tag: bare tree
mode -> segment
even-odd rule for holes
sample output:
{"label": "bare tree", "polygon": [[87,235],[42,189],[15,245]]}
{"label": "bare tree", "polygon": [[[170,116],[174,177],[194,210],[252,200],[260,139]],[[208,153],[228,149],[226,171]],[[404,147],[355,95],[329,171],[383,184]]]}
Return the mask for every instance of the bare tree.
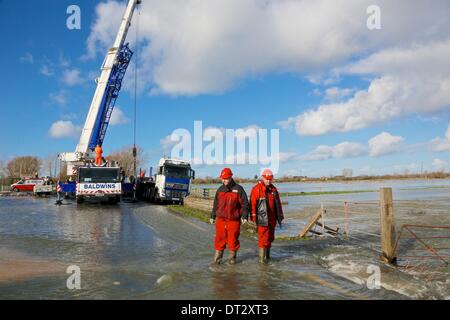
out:
{"label": "bare tree", "polygon": [[41,165],[41,161],[38,157],[32,156],[25,156],[21,157],[16,157],[9,161],[6,167],[7,173],[10,177],[16,177],[33,176],[40,173],[39,172]]}
{"label": "bare tree", "polygon": [[3,191],[3,186],[6,185],[5,179],[6,175],[6,173],[5,162],[0,157],[0,191]]}
{"label": "bare tree", "polygon": [[58,164],[59,166],[57,154],[53,153],[49,153],[46,158],[45,157],[42,161],[42,170],[44,174],[49,176],[56,177],[58,169]]}
{"label": "bare tree", "polygon": [[[133,146],[126,146],[112,153],[105,158],[109,161],[116,161],[121,168],[125,171],[126,176],[134,175],[134,170]],[[147,160],[147,157],[143,150],[140,146],[136,146],[137,150],[136,162],[136,166],[137,170],[144,165]]]}
{"label": "bare tree", "polygon": [[59,165],[57,173],[58,172],[57,176],[55,173],[55,177],[59,177],[57,178],[61,181],[66,181],[68,177],[67,174],[67,163],[60,160]]}
{"label": "bare tree", "polygon": [[0,158],[0,179],[4,178],[6,175],[6,169],[4,160]]}

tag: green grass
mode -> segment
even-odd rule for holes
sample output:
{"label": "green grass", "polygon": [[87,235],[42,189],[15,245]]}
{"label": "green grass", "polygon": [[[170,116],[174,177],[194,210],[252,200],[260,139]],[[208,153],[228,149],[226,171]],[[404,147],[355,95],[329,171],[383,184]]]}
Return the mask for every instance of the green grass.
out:
{"label": "green grass", "polygon": [[376,192],[376,190],[342,190],[340,191],[325,191],[305,192],[284,192],[280,193],[281,198],[282,197],[301,196],[308,196],[327,195],[333,195],[346,194],[365,193],[372,192]]}
{"label": "green grass", "polygon": [[302,240],[302,241],[306,240],[310,240],[313,238],[308,237],[290,236],[283,236],[277,237],[276,235],[275,240],[276,241],[291,241]]}
{"label": "green grass", "polygon": [[193,217],[199,219],[199,220],[204,222],[209,223],[210,215],[210,213],[206,211],[199,209],[194,208],[181,205],[168,205],[168,207],[172,212],[187,216]]}

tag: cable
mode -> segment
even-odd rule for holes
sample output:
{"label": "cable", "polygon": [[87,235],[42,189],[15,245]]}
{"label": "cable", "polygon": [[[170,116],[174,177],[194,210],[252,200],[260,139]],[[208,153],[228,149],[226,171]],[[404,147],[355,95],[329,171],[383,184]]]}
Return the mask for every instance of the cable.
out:
{"label": "cable", "polygon": [[136,8],[137,12],[136,30],[135,41],[136,49],[135,58],[134,91],[134,113],[133,136],[133,173],[136,180],[137,174],[137,150],[136,146],[137,116],[137,85],[138,75],[137,71],[138,67],[139,47],[139,19],[140,15],[139,4]]}

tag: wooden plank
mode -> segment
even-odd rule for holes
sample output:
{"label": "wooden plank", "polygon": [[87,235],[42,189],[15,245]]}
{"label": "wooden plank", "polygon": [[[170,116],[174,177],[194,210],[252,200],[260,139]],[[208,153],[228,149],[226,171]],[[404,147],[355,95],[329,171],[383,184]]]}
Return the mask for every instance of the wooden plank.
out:
{"label": "wooden plank", "polygon": [[318,221],[318,222],[315,223],[326,230],[336,233],[338,233],[339,229],[339,228],[334,229],[327,226],[323,224],[324,223]]}
{"label": "wooden plank", "polygon": [[396,259],[394,250],[395,248],[396,235],[395,230],[395,220],[393,206],[392,188],[381,188],[380,191],[380,208],[381,206],[380,215],[381,241],[382,256],[382,260],[391,263],[395,263]]}
{"label": "wooden plank", "polygon": [[319,209],[316,214],[313,215],[310,220],[301,232],[300,232],[298,236],[301,237],[305,237],[306,235],[316,223],[320,218],[322,215],[322,211],[323,210]]}

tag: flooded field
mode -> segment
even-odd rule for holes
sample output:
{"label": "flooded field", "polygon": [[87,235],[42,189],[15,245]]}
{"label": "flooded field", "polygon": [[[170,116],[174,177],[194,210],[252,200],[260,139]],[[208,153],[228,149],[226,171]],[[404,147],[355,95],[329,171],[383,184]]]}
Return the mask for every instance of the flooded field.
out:
{"label": "flooded field", "polygon": [[[326,223],[349,231],[346,239],[328,237],[311,240],[289,241],[276,241],[272,250],[273,261],[265,267],[257,263],[257,245],[255,239],[242,236],[237,265],[212,266],[214,226],[170,212],[167,207],[148,204],[123,202],[117,206],[89,204],[79,206],[67,200],[64,206],[54,206],[54,198],[0,198],[0,299],[235,299],[450,299],[449,268],[431,262],[422,269],[402,269],[385,266],[378,261],[379,252],[377,192],[359,194],[287,197],[286,222],[282,229],[277,229],[277,235],[294,235],[305,224],[311,213],[323,204],[326,209]],[[450,181],[434,181],[429,183],[391,182],[384,184],[394,188],[394,205],[398,226],[406,222],[410,223],[450,225],[448,210],[450,202]],[[298,184],[280,184],[280,191],[320,191],[316,188],[342,190],[378,189],[380,185],[370,183],[366,186],[345,184],[341,185],[320,183],[316,185]],[[66,287],[67,267],[77,265],[81,271],[81,289],[70,290]],[[381,288],[370,288],[367,283],[374,265],[381,269]],[[345,217],[344,200],[350,203]]]}

